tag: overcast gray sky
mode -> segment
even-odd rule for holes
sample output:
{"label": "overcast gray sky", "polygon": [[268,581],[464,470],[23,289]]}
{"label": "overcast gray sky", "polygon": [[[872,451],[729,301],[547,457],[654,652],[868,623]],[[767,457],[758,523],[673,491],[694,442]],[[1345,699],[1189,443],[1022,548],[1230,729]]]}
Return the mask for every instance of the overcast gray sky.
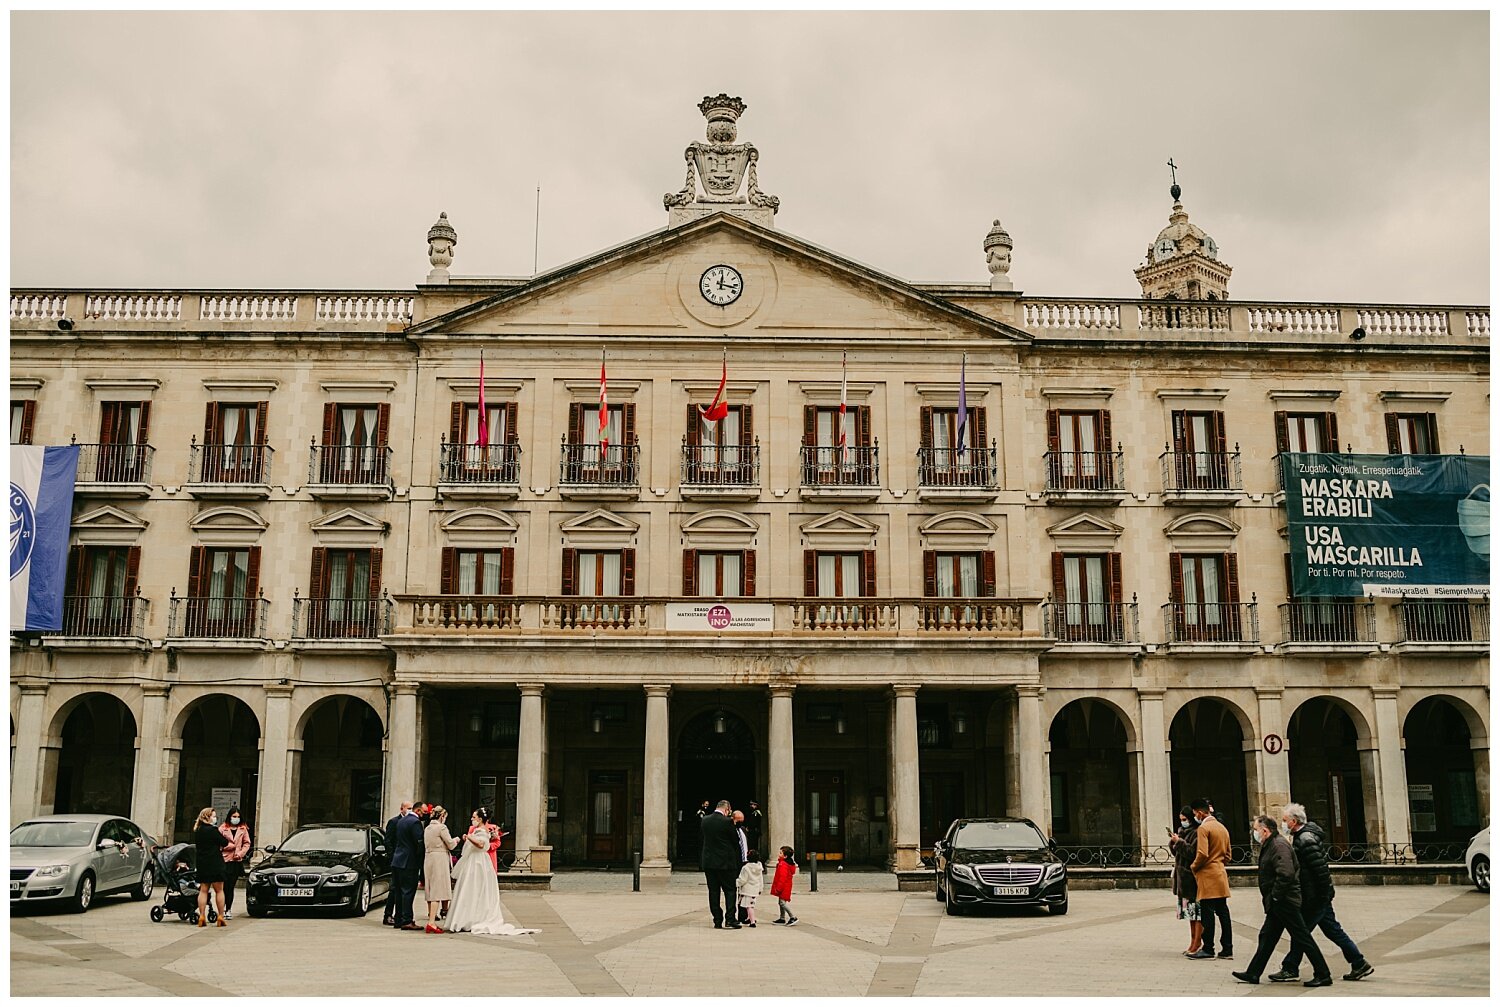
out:
{"label": "overcast gray sky", "polygon": [[410,287],[426,276],[425,231],[444,209],[459,233],[455,275],[526,275],[532,272],[534,189],[542,185],[540,263],[544,270],[666,225],[661,196],[682,186],[682,147],[704,135],[698,100],[724,90],[748,102],[739,137],[759,146],[761,189],[782,198],[777,227],[898,276],[917,281],[987,281],[980,242],[997,215],[1015,239],[1015,285],[1034,295],[1138,296],[1132,271],[1170,211],[1168,157],[1175,158],[1190,217],[1219,242],[1237,299],[1488,304],[1489,252],[1488,13],[1448,14],[777,14],[773,13],[565,14],[12,13],[12,284],[20,286],[274,287]]}

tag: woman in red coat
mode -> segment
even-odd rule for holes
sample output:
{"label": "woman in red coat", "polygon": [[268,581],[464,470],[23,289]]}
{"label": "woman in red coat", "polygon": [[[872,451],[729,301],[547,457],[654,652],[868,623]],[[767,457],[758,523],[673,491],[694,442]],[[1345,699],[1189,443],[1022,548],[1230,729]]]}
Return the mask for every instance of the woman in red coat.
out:
{"label": "woman in red coat", "polygon": [[782,846],[780,852],[780,858],[777,864],[770,893],[778,899],[779,918],[773,922],[777,924],[792,925],[797,924],[797,917],[791,913],[790,903],[792,896],[793,878],[798,869],[794,857],[794,852],[790,847]]}

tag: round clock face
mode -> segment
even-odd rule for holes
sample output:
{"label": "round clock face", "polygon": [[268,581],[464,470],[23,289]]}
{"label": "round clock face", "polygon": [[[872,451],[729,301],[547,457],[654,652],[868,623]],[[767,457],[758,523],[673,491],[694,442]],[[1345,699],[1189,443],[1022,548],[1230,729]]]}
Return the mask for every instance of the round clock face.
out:
{"label": "round clock face", "polygon": [[713,304],[723,306],[734,302],[740,295],[743,289],[743,280],[739,272],[731,266],[723,265],[715,265],[705,271],[700,280],[700,292],[707,301]]}

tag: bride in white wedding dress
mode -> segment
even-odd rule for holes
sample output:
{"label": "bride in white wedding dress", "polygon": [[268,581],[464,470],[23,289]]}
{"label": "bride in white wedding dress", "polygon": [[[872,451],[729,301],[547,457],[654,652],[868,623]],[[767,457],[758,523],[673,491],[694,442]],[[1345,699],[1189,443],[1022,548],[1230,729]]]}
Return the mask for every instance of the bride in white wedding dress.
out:
{"label": "bride in white wedding dress", "polygon": [[493,838],[487,809],[480,809],[472,815],[472,828],[463,838],[463,851],[455,871],[453,895],[447,920],[447,931],[491,935],[516,936],[537,933],[534,929],[517,928],[505,921],[498,894],[495,865],[490,856],[489,849]]}

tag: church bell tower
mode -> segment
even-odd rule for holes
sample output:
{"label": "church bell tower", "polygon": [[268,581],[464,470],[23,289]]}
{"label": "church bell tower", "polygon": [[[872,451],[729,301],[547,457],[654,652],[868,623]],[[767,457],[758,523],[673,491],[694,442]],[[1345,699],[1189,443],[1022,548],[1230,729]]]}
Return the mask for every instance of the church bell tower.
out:
{"label": "church bell tower", "polygon": [[1173,205],[1168,224],[1148,247],[1144,263],[1135,269],[1135,275],[1141,285],[1143,298],[1150,299],[1225,300],[1229,297],[1227,287],[1232,268],[1220,259],[1217,242],[1191,221],[1181,201],[1181,188],[1175,180],[1176,165],[1168,161],[1174,175],[1170,189]]}

